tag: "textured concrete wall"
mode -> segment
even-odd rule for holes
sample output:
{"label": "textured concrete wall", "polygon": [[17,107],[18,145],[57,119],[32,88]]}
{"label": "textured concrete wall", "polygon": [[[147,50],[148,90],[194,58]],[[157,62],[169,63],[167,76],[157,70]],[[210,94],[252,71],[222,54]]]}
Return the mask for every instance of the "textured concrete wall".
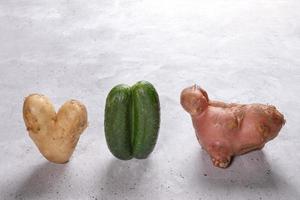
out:
{"label": "textured concrete wall", "polygon": [[[150,199],[173,200],[242,199],[300,199],[300,153],[300,126],[299,122],[300,66],[300,1],[295,0],[173,0],[74,0],[70,1],[60,0],[45,1],[37,0],[16,1],[0,0],[0,117],[0,199],[109,199]],[[194,83],[198,83],[207,90],[211,98],[237,102],[257,102],[274,104],[286,115],[287,123],[277,138],[266,145],[263,151],[258,151],[236,158],[230,168],[223,170],[212,167],[209,157],[201,149],[197,142],[190,118],[179,105],[179,94],[183,88]],[[106,95],[113,86],[120,83],[132,84],[141,79],[148,80],[155,85],[160,95],[162,119],[159,139],[156,147],[150,158],[146,160],[119,161],[112,156],[106,146],[103,127],[103,114]],[[22,117],[22,106],[24,97],[35,92],[45,94],[51,98],[57,109],[66,100],[72,98],[80,100],[87,106],[89,114],[89,127],[82,136],[70,162],[65,165],[57,165],[47,162],[40,154],[26,132]]]}

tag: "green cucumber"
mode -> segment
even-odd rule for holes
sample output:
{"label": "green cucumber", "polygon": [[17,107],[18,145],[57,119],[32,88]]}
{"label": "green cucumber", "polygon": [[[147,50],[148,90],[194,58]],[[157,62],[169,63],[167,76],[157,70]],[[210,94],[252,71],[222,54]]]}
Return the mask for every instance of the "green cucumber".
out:
{"label": "green cucumber", "polygon": [[153,150],[157,140],[160,122],[160,109],[159,98],[157,93],[153,85],[148,82],[144,81],[140,81],[134,85],[131,89],[132,99],[132,121],[131,119],[133,129],[132,132],[133,137],[132,140],[132,147],[133,157],[141,159],[146,158]]}
{"label": "green cucumber", "polygon": [[130,111],[131,91],[129,86],[125,85],[117,85],[112,89],[108,95],[106,100],[105,113],[105,119],[104,123],[105,129],[105,135],[108,147],[112,154],[118,158],[124,160],[132,159],[131,140],[130,135],[129,135],[131,127],[130,126],[130,119],[127,117],[130,115]]}
{"label": "green cucumber", "polygon": [[159,97],[154,87],[151,83],[144,81],[140,81],[131,87],[124,85],[118,85],[111,90],[106,100],[105,115],[105,134],[108,147],[112,154],[118,158],[123,160],[127,160],[133,157],[140,159],[147,158],[154,148],[157,140],[160,122],[160,108]]}

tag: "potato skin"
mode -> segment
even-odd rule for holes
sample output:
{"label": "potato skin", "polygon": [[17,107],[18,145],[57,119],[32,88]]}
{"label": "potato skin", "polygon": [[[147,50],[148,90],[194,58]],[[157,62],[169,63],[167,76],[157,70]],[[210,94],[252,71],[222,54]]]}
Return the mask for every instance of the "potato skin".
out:
{"label": "potato skin", "polygon": [[211,157],[213,164],[218,167],[224,168],[229,166],[231,160],[234,155],[240,155],[250,151],[263,148],[266,142],[270,141],[277,136],[282,127],[285,123],[284,117],[274,106],[261,104],[248,104],[250,105],[230,103],[230,104],[218,101],[209,100],[206,92],[197,85],[184,89],[181,94],[181,103],[185,110],[191,114],[194,128],[195,128],[197,138],[202,147],[208,152]]}
{"label": "potato skin", "polygon": [[68,100],[59,110],[57,114],[52,104],[46,96],[39,94],[32,94],[25,98],[23,106],[23,115],[24,121],[30,136],[44,157],[48,160],[55,163],[64,163],[68,162],[75,148],[81,134],[87,126],[87,111],[84,105],[78,101],[74,100]]}

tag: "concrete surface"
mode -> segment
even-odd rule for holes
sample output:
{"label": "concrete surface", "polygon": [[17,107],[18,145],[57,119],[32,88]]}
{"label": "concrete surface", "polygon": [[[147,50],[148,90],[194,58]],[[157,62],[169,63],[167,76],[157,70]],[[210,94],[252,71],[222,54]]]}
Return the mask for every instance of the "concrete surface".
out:
{"label": "concrete surface", "polygon": [[[300,113],[299,94],[300,90],[300,3],[296,0],[201,0],[103,0],[79,1],[53,0],[49,1],[33,0],[0,0],[0,111],[1,115],[0,128],[0,200],[15,199],[92,199],[129,199],[193,200],[222,199],[272,199],[293,200],[300,199]],[[277,138],[266,145],[263,151],[258,151],[236,158],[230,168],[224,170],[213,167],[206,153],[202,151],[196,140],[189,116],[184,112],[179,103],[179,95],[182,88],[197,82],[207,90],[211,98],[239,102],[258,102],[275,104],[286,117],[287,123]],[[115,84],[122,83],[132,84],[141,79],[151,81],[156,87],[160,95],[162,114],[160,136],[156,147],[150,158],[146,160],[119,161],[112,156],[106,146],[103,129],[103,114],[106,95]],[[26,132],[22,117],[22,105],[24,97],[33,92],[41,93],[50,97],[57,108],[66,100],[72,98],[80,100],[86,104],[89,112],[89,127],[82,136],[70,162],[65,165],[51,164],[42,157]]]}

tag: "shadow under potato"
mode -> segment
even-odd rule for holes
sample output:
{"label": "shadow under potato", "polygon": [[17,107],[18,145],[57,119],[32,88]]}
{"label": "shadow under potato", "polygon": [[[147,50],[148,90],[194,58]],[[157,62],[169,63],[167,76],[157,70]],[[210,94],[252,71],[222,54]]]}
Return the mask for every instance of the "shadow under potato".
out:
{"label": "shadow under potato", "polygon": [[201,162],[199,162],[200,167],[211,179],[208,180],[218,179],[218,184],[230,182],[232,183],[237,182],[240,184],[244,182],[251,183],[255,185],[258,184],[263,186],[265,181],[271,181],[267,179],[273,178],[270,175],[271,171],[270,166],[264,155],[263,151],[256,151],[240,156],[236,156],[229,167],[225,169],[214,167],[209,156],[204,150],[201,150],[199,154],[200,156]]}
{"label": "shadow under potato", "polygon": [[269,192],[275,194],[289,194],[289,196],[294,196],[296,200],[300,195],[297,189],[292,186],[289,182],[289,180],[285,180],[283,176],[273,171],[271,166],[263,151],[261,150],[254,151],[240,156],[236,156],[229,167],[224,169],[218,168],[213,165],[209,156],[205,151],[206,150],[201,149],[198,155],[197,161],[197,165],[198,173],[197,177],[199,184],[205,185],[208,187],[212,187],[215,191],[220,190],[224,190],[225,187],[229,190],[235,189],[240,190],[244,189],[248,190]]}
{"label": "shadow under potato", "polygon": [[43,164],[36,166],[36,168],[31,170],[32,172],[31,174],[26,177],[16,189],[14,198],[17,199],[39,199],[43,197],[43,194],[48,193],[53,193],[53,186],[58,183],[57,182],[61,180],[60,178],[64,173],[67,165],[66,164],[60,165],[62,164],[55,164],[48,162],[44,162]]}

